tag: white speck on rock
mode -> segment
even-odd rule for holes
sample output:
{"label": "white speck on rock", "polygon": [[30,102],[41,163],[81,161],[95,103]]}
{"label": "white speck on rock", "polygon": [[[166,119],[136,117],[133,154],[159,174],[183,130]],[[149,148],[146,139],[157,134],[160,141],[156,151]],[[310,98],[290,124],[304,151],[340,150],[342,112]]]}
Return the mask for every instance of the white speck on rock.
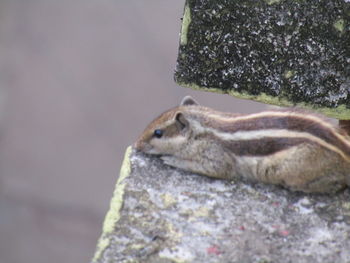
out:
{"label": "white speck on rock", "polygon": [[130,157],[131,162],[135,163],[133,162],[135,162],[141,167],[143,167],[147,165],[147,164],[144,160],[143,158],[138,157],[138,155],[132,155],[131,159]]}
{"label": "white speck on rock", "polygon": [[313,209],[311,208],[305,207],[311,205],[310,200],[306,197],[305,197],[301,199],[296,203],[294,205],[298,210],[300,214],[309,214],[313,212]]}
{"label": "white speck on rock", "polygon": [[159,252],[159,257],[164,258],[165,258],[176,261],[176,260],[180,258],[183,260],[187,261],[191,261],[194,259],[194,255],[188,250],[185,249],[181,247],[176,247],[172,249],[168,248],[166,248],[163,250]]}
{"label": "white speck on rock", "polygon": [[310,230],[311,234],[311,236],[308,241],[313,244],[319,244],[326,241],[330,240],[333,238],[331,233],[325,228],[316,228]]}

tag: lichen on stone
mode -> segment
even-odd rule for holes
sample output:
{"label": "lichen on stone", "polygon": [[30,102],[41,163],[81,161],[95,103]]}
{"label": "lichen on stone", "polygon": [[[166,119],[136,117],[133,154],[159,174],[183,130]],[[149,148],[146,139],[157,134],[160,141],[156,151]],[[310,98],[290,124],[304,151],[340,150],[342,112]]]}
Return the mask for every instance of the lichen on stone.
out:
{"label": "lichen on stone", "polygon": [[187,43],[187,38],[188,28],[191,22],[191,13],[190,8],[186,5],[185,5],[183,18],[181,19],[183,20],[181,29],[180,40],[180,44],[182,45],[186,45]]}
{"label": "lichen on stone", "polygon": [[111,198],[110,208],[106,215],[105,219],[103,224],[102,233],[97,245],[96,251],[93,258],[92,262],[96,262],[100,260],[102,253],[106,250],[110,243],[110,235],[116,227],[116,224],[120,218],[120,211],[122,207],[124,191],[125,183],[124,181],[126,177],[130,175],[131,168],[130,165],[130,159],[129,159],[132,149],[130,145],[126,151],[118,180],[116,184],[112,199]]}

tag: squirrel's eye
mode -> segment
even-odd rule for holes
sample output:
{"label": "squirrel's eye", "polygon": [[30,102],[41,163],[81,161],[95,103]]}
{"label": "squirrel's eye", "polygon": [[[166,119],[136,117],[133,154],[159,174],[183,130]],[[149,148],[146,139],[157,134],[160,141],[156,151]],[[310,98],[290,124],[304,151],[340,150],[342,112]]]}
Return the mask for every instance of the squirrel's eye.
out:
{"label": "squirrel's eye", "polygon": [[154,136],[157,138],[161,138],[163,135],[163,130],[159,129],[155,129],[157,130],[154,130]]}

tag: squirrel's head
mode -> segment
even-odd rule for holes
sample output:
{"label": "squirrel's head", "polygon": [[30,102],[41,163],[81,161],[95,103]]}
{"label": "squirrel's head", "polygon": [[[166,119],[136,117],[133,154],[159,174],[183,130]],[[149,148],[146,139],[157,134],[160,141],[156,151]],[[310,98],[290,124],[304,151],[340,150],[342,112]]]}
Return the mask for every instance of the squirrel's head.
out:
{"label": "squirrel's head", "polygon": [[181,148],[187,141],[187,139],[190,135],[190,124],[186,115],[186,108],[189,107],[198,106],[197,102],[189,96],[186,96],[181,102],[180,106],[176,107],[165,112],[149,124],[141,135],[137,140],[134,146],[136,150],[146,153],[160,155],[173,154]]}

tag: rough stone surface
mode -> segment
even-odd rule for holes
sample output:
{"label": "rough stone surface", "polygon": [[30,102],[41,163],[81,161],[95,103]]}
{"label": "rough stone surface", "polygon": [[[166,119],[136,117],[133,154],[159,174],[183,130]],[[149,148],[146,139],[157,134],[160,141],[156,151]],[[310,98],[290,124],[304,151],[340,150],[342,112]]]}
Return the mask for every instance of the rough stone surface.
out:
{"label": "rough stone surface", "polygon": [[101,239],[93,262],[150,262],[154,263],[161,262],[265,262],[301,262],[350,262],[350,193],[349,189],[332,196],[322,195],[310,195],[292,192],[277,186],[231,181],[216,180],[188,173],[165,166],[159,159],[133,153],[127,154],[111,205],[111,210],[108,214]]}
{"label": "rough stone surface", "polygon": [[350,0],[317,0],[313,1],[277,0],[254,1],[250,0],[235,1],[227,0],[186,0],[175,79],[180,85],[205,90],[212,90],[240,97],[283,106],[289,106],[296,105],[314,109],[324,113],[331,117],[342,119],[350,119]]}

